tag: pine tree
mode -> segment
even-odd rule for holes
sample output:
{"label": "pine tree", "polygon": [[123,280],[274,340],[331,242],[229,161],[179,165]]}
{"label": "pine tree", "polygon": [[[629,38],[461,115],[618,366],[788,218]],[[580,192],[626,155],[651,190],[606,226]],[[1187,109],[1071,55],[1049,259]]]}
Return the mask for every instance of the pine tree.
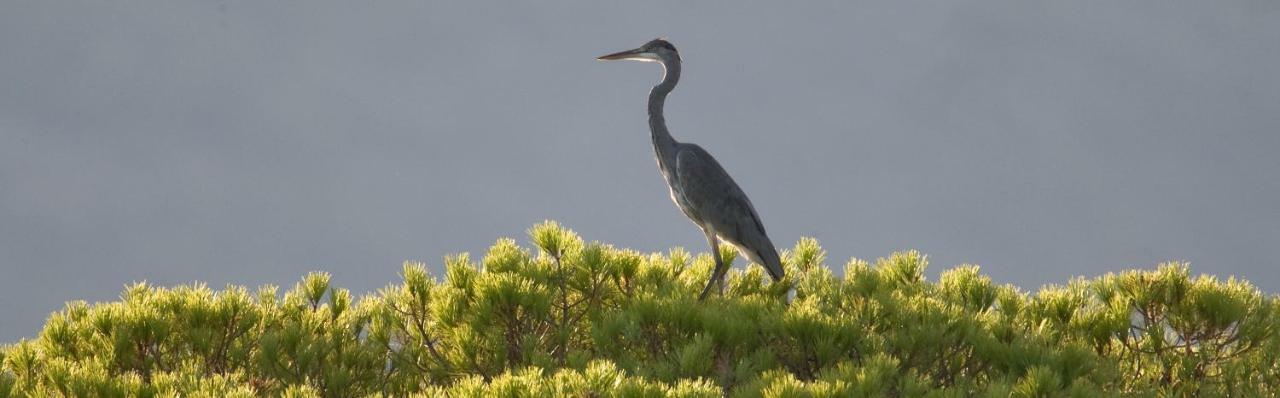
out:
{"label": "pine tree", "polygon": [[[72,302],[51,316],[39,336],[0,348],[0,396],[152,397],[565,396],[791,397],[796,396],[915,397],[1280,396],[1280,298],[1265,295],[1244,281],[1192,275],[1187,264],[1175,263],[1045,287],[1034,293],[994,283],[969,264],[943,272],[937,282],[926,281],[927,258],[918,252],[899,252],[872,262],[851,259],[840,276],[832,272],[817,241],[805,238],[783,254],[787,278],[772,285],[757,266],[730,272],[723,294],[699,303],[696,296],[713,269],[712,254],[732,264],[734,252],[693,255],[678,248],[662,254],[645,254],[583,239],[552,221],[530,229],[531,247],[499,239],[477,263],[465,254],[445,258],[443,275],[432,275],[424,263],[405,263],[400,282],[357,299],[346,289],[332,287],[327,273],[311,273],[282,295],[276,287],[211,289],[201,284],[164,288],[140,283],[127,287],[118,301],[95,304]],[[794,286],[797,296],[788,304],[785,294]]]}

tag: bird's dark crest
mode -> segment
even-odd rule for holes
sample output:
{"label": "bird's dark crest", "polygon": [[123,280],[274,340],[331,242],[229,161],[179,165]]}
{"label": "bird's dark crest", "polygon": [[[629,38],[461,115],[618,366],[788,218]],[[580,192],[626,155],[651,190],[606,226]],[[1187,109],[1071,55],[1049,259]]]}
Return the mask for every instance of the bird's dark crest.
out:
{"label": "bird's dark crest", "polygon": [[664,38],[659,38],[652,40],[649,44],[649,46],[656,47],[660,47],[665,48],[674,52],[678,52],[674,46]]}

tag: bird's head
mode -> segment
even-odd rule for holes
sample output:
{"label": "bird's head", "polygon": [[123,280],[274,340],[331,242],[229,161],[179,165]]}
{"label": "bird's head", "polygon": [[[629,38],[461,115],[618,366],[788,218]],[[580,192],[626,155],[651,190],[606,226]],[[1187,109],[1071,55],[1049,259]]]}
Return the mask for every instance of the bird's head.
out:
{"label": "bird's head", "polygon": [[673,45],[669,42],[661,38],[647,42],[639,48],[619,52],[598,57],[597,60],[603,61],[622,60],[629,60],[647,62],[658,62],[669,63],[673,61],[679,61],[679,54]]}

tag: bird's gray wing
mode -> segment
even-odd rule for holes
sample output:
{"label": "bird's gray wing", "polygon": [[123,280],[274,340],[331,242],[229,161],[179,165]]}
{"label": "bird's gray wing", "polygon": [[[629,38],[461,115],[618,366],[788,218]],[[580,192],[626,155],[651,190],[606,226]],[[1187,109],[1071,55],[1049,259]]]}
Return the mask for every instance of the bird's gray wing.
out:
{"label": "bird's gray wing", "polygon": [[736,183],[716,160],[705,149],[693,144],[685,144],[677,155],[676,172],[684,199],[702,219],[701,221],[711,223],[719,233],[731,238],[750,233],[765,234],[762,223],[749,199]]}
{"label": "bird's gray wing", "polygon": [[762,222],[748,197],[714,158],[702,148],[693,144],[683,144],[677,154],[675,172],[683,199],[699,220],[694,221],[706,224],[714,229],[716,233],[744,251],[752,260],[764,266],[776,280],[782,277],[782,266],[775,249],[767,236]]}

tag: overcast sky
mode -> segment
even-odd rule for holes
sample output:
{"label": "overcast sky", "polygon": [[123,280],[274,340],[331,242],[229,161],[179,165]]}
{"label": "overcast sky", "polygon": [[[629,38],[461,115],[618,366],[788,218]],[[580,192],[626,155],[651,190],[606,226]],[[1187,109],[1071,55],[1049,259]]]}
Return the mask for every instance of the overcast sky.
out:
{"label": "overcast sky", "polygon": [[1273,0],[1173,1],[883,1],[787,2],[766,6],[733,1],[561,2],[397,1],[331,3],[271,1],[9,2],[0,18],[0,343],[35,335],[47,314],[72,299],[113,300],[130,281],[289,286],[309,270],[329,270],[338,285],[363,293],[396,281],[403,260],[423,260],[437,270],[445,254],[467,251],[477,256],[499,236],[527,241],[524,230],[543,219],[557,219],[586,237],[650,252],[678,246],[704,252],[702,235],[671,203],[655,166],[645,118],[645,96],[662,72],[653,64],[595,62],[594,57],[666,35],[685,58],[683,79],[668,102],[667,119],[675,138],[700,144],[714,154],[751,197],[775,243],[788,248],[802,235],[819,238],[836,270],[850,257],[871,259],[909,248],[930,254],[932,273],[962,263],[980,264],[993,279],[1033,290],[1044,284],[1174,260],[1191,261],[1194,272],[1247,278],[1268,292],[1280,291],[1280,176],[1280,3]]}

